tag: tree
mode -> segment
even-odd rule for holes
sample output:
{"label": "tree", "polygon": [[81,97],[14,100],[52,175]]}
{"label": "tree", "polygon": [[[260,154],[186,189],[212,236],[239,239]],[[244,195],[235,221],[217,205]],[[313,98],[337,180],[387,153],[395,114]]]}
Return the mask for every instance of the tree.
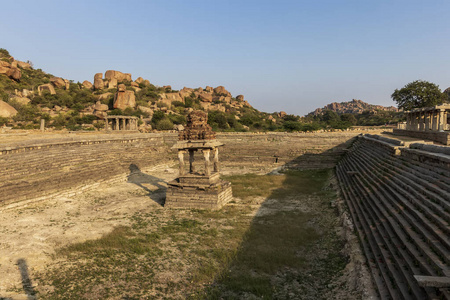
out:
{"label": "tree", "polygon": [[444,96],[440,89],[438,85],[426,81],[418,80],[405,85],[401,90],[396,89],[391,97],[397,104],[399,108],[406,110],[410,110],[414,108],[418,108],[432,106],[442,104],[444,100]]}

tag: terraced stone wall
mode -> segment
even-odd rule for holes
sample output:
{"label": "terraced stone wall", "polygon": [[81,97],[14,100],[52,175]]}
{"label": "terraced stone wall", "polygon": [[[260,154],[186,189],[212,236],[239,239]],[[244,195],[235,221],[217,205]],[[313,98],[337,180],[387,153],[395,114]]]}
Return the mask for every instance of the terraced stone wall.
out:
{"label": "terraced stone wall", "polygon": [[[8,137],[0,140],[0,205],[50,195],[72,189],[79,189],[120,175],[125,179],[131,168],[144,168],[165,163],[175,164],[176,154],[170,147],[177,141],[177,133],[166,134],[136,134],[58,135],[47,137],[27,137],[21,140]],[[267,171],[285,164],[300,168],[320,168],[333,167],[349,140],[361,132],[334,132],[313,134],[259,133],[219,133],[216,138],[225,143],[219,155],[223,167],[242,169],[242,172]]]}
{"label": "terraced stone wall", "polygon": [[[351,215],[375,283],[382,299],[450,299],[449,283],[450,282],[450,156],[436,150],[436,147],[420,146],[407,147],[372,137],[359,137],[343,160],[337,165],[337,174],[343,194]],[[415,276],[427,276],[428,280],[427,284],[418,281]],[[447,288],[440,283],[447,282]],[[434,148],[434,152],[425,150]]]}

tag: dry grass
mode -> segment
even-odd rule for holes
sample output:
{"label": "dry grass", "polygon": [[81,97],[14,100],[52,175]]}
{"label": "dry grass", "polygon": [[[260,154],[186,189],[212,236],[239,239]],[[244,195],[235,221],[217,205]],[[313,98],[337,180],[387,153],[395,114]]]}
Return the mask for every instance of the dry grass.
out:
{"label": "dry grass", "polygon": [[[37,280],[41,299],[157,299],[211,298],[236,299],[254,296],[261,298],[277,298],[290,293],[295,282],[303,280],[320,292],[345,265],[345,260],[339,252],[341,245],[333,229],[335,225],[335,215],[328,202],[335,196],[330,192],[323,189],[331,170],[314,171],[289,171],[283,175],[255,175],[251,174],[227,177],[232,182],[234,195],[240,199],[218,211],[190,210],[166,210],[162,208],[137,213],[130,218],[131,225],[118,227],[100,239],[72,245],[58,250],[56,258],[59,262],[46,272],[39,274]],[[251,205],[256,196],[273,200],[264,202],[260,209],[267,212],[254,217],[255,205]],[[317,295],[301,286],[294,291]]]}

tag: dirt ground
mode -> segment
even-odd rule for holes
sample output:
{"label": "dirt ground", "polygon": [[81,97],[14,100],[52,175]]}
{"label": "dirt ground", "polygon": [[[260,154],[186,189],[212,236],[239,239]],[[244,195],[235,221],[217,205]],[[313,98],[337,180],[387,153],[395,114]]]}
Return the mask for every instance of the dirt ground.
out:
{"label": "dirt ground", "polygon": [[28,276],[32,282],[34,272],[43,271],[52,260],[56,249],[65,245],[99,238],[119,225],[128,225],[130,216],[135,212],[153,207],[160,208],[164,196],[164,190],[152,194],[152,201],[147,197],[141,197],[148,194],[148,190],[155,191],[166,186],[165,182],[176,177],[175,171],[166,165],[160,165],[128,176],[121,182],[115,182],[107,183],[91,188],[80,194],[63,196],[38,202],[31,202],[20,205],[11,205],[0,208],[0,275],[0,297],[19,299],[23,293],[23,286],[20,262],[25,262],[29,273]]}

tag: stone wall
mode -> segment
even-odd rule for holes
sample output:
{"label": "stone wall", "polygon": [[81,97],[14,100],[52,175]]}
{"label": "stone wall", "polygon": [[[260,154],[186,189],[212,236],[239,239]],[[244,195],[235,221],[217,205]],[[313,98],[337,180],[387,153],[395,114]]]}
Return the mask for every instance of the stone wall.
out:
{"label": "stone wall", "polygon": [[449,132],[429,131],[418,131],[399,129],[395,129],[394,128],[393,133],[397,135],[401,135],[424,139],[435,141],[441,144],[446,145],[450,145],[450,134]]}
{"label": "stone wall", "polygon": [[[177,133],[151,134],[101,134],[81,135],[71,134],[47,136],[19,136],[15,139],[6,134],[2,135],[0,145],[0,203],[4,204],[49,195],[80,186],[108,180],[116,176],[125,176],[130,173],[130,164],[143,168],[163,163],[175,163],[176,155],[170,148],[177,140]],[[312,168],[333,167],[347,142],[361,132],[337,132],[335,133],[300,134],[274,133],[219,133],[216,138],[225,144],[219,155],[222,168],[237,168],[245,172],[267,172],[286,163],[295,167]]]}

